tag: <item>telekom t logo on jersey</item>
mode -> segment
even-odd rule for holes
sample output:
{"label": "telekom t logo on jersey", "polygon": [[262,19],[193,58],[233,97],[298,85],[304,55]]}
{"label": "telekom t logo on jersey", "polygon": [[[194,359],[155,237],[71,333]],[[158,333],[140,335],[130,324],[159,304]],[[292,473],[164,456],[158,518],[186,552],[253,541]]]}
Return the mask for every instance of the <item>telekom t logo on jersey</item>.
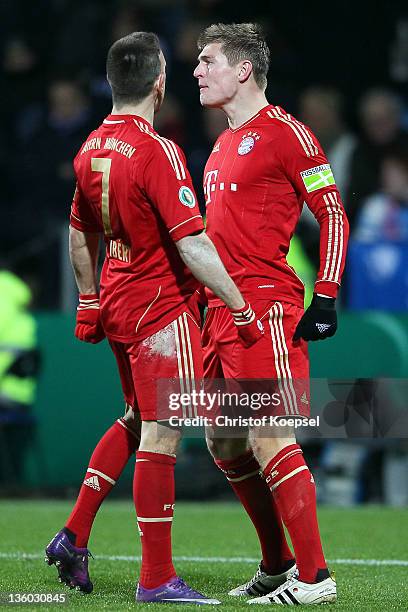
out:
{"label": "telekom t logo on jersey", "polygon": [[222,191],[229,188],[232,191],[237,191],[237,183],[227,183],[221,182],[217,184],[218,170],[213,170],[206,173],[204,181],[204,192],[206,200],[205,201],[207,206],[211,201],[211,193],[214,192],[217,187]]}

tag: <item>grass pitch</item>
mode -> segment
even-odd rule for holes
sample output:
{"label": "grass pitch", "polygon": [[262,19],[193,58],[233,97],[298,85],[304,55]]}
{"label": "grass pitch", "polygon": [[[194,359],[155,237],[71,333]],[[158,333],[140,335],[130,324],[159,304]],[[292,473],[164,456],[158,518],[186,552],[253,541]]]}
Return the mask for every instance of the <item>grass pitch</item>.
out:
{"label": "grass pitch", "polygon": [[[134,603],[135,584],[137,580],[139,561],[130,558],[140,556],[140,547],[132,502],[107,501],[97,517],[89,546],[96,558],[90,561],[91,577],[94,583],[94,593],[84,596],[57,583],[55,567],[48,567],[43,561],[43,550],[50,539],[62,526],[71,509],[71,503],[55,501],[0,501],[0,592],[39,593],[68,593],[68,604],[9,606],[0,605],[0,609],[77,610],[128,610],[143,607]],[[407,511],[369,507],[354,509],[321,508],[319,515],[322,535],[326,555],[336,573],[338,588],[338,604],[325,606],[323,610],[350,611],[369,610],[374,611],[408,610],[408,579]],[[228,590],[250,578],[256,569],[259,552],[254,530],[238,503],[215,504],[203,503],[177,503],[173,531],[174,552],[178,573],[190,584],[207,595],[220,599],[223,605],[216,609],[229,611],[248,610],[247,601],[227,596]],[[166,609],[163,605],[150,604],[145,608],[150,612]],[[171,605],[170,609],[197,610],[197,606]]]}

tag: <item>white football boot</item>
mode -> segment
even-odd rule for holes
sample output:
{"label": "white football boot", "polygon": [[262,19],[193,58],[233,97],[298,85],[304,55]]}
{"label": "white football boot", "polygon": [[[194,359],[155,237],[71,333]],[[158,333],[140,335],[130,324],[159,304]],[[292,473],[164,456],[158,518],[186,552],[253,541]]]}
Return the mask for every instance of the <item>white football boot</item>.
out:
{"label": "white football boot", "polygon": [[287,571],[277,575],[268,575],[262,568],[262,564],[260,563],[257,571],[253,577],[247,582],[231,590],[228,594],[231,596],[259,596],[271,592],[284,583],[297,571],[296,564],[295,564]]}
{"label": "white football boot", "polygon": [[281,604],[285,605],[314,604],[334,603],[337,598],[336,587],[336,583],[334,579],[330,577],[318,583],[311,584],[300,581],[295,575],[290,578],[282,585],[267,595],[252,599],[247,602],[249,604]]}

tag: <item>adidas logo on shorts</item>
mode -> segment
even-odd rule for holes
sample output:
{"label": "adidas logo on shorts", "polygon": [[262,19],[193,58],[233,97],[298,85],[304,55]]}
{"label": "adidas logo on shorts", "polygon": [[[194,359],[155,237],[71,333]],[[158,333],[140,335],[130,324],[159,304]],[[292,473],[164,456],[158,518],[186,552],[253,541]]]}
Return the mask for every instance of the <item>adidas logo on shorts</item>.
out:
{"label": "adidas logo on shorts", "polygon": [[301,397],[300,400],[303,404],[308,405],[309,403],[306,393],[307,392],[304,392]]}

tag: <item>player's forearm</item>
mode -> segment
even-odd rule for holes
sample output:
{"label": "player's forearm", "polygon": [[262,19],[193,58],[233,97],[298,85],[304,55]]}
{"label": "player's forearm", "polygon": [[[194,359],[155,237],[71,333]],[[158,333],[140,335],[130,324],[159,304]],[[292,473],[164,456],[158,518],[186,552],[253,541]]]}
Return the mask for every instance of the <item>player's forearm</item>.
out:
{"label": "player's forearm", "polygon": [[97,285],[96,270],[99,248],[99,234],[81,232],[70,226],[69,231],[69,254],[79,292],[82,294],[92,294],[97,293]]}
{"label": "player's forearm", "polygon": [[320,264],[315,285],[315,293],[334,298],[336,297],[339,289],[345,264],[349,230],[348,220],[337,189],[333,189],[329,194],[315,195],[308,204],[316,218],[320,227]]}
{"label": "player's forearm", "polygon": [[178,249],[181,257],[186,265],[200,282],[213,291],[230,309],[235,310],[241,309],[244,305],[245,301],[235,284],[228,274],[213,244],[204,232],[198,235],[188,236],[183,238],[176,243]]}

